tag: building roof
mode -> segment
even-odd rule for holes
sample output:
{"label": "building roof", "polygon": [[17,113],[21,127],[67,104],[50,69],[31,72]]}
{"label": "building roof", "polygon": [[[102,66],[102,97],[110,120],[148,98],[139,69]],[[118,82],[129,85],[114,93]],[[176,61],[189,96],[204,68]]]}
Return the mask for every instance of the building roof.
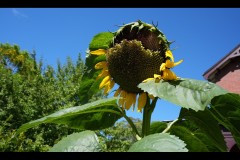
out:
{"label": "building roof", "polygon": [[221,69],[228,64],[231,60],[232,59],[238,57],[240,57],[240,44],[239,44],[226,55],[211,67],[206,71],[204,72],[203,76],[205,79],[210,81],[214,76],[217,71]]}

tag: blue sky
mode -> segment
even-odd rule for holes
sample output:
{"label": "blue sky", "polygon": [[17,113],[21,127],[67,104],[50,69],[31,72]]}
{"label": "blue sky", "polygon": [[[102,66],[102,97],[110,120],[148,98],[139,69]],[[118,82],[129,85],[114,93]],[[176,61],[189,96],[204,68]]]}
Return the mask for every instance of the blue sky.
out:
{"label": "blue sky", "polygon": [[[87,48],[93,36],[99,32],[110,31],[114,32],[118,29],[117,25],[120,25],[138,20],[141,20],[147,23],[158,23],[158,27],[166,36],[171,41],[175,41],[171,46],[176,61],[183,59],[183,63],[173,69],[178,76],[185,78],[190,78],[200,80],[204,80],[202,74],[209,68],[240,43],[240,8],[53,8],[0,8],[0,17],[1,21],[0,34],[0,43],[7,43],[19,45],[21,49],[31,52],[35,50],[37,54],[37,60],[42,58],[45,65],[57,66],[57,61],[64,63],[69,55],[75,61],[79,52],[84,60]],[[160,99],[152,116],[152,120],[172,120],[177,118],[179,113],[180,107]],[[137,118],[142,118],[142,114],[135,111],[128,111],[127,115]]]}

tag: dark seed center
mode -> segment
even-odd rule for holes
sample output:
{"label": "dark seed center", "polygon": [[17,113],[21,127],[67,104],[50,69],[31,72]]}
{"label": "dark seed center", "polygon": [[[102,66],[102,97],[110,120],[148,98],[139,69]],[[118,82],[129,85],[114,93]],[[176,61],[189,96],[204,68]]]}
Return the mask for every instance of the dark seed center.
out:
{"label": "dark seed center", "polygon": [[143,45],[141,41],[135,40],[127,40],[125,39],[118,43],[107,51],[107,57],[106,55],[108,66],[109,72],[114,81],[124,90],[128,92],[137,93],[138,93],[142,92],[140,88],[137,87],[137,85],[147,78],[153,77],[154,74],[160,74],[159,68],[162,63],[163,63],[165,59],[162,55],[164,55],[163,50],[160,54],[160,51],[155,51],[148,49],[146,49]]}

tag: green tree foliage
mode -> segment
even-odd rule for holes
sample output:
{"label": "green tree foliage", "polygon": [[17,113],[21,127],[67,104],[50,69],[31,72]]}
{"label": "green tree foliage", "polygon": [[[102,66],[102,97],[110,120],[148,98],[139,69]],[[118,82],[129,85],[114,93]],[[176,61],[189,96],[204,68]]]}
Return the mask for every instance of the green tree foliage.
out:
{"label": "green tree foliage", "polygon": [[13,46],[7,43],[8,44],[0,44],[0,63],[7,69],[15,73],[17,72],[18,73],[25,76],[30,76],[34,74],[36,74],[37,68],[35,58],[35,53],[31,55],[26,51],[20,51],[20,50],[19,46],[15,45],[13,45]]}
{"label": "green tree foliage", "polygon": [[[123,120],[124,121],[116,122],[114,126],[96,132],[96,133],[98,136],[100,143],[103,152],[124,152],[128,151],[128,150],[133,143],[137,141],[136,136],[133,132],[131,127],[128,123],[127,121]],[[132,118],[131,119],[136,126],[139,131],[141,130],[142,121],[140,119],[136,119]]]}
{"label": "green tree foliage", "polygon": [[[18,45],[0,44],[0,125],[0,151],[46,151],[63,137],[76,131],[75,129],[70,129],[63,125],[47,124],[43,124],[37,127],[32,128],[16,137],[14,137],[15,131],[23,124],[30,121],[50,114],[58,110],[72,106],[81,105],[79,88],[81,87],[82,79],[86,69],[85,65],[79,54],[75,64],[68,56],[66,64],[62,65],[59,61],[57,69],[55,69],[49,65],[44,68],[42,61],[36,63],[35,57],[26,51],[21,51]],[[85,101],[87,102],[91,101],[91,98],[95,100],[101,98],[101,92],[92,95],[92,97]]]}

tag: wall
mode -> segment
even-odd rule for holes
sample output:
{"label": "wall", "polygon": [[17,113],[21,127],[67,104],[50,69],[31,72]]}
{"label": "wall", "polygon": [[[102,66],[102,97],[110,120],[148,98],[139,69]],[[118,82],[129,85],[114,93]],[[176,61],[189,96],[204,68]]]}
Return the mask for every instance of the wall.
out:
{"label": "wall", "polygon": [[216,84],[229,91],[232,92],[240,94],[240,59],[239,57],[234,59],[220,70],[217,73],[214,80]]}

